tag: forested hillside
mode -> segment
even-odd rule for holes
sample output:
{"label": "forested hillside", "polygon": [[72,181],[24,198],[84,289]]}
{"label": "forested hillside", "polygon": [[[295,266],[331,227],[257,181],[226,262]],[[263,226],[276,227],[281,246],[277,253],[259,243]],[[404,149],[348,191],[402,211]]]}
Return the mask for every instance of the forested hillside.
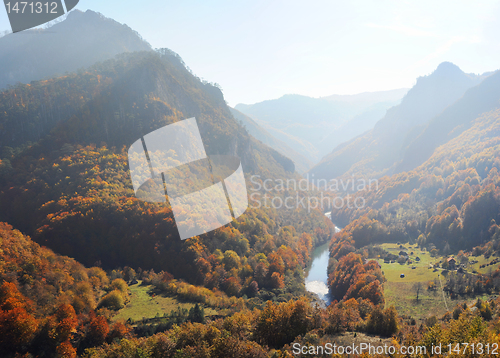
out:
{"label": "forested hillside", "polygon": [[[15,148],[3,147],[0,211],[1,218],[30,235],[38,242],[90,266],[99,261],[107,269],[126,266],[168,271],[176,277],[238,295],[247,291],[254,280],[261,288],[284,288],[285,276],[301,285],[301,274],[294,278],[294,274],[308,263],[308,256],[314,244],[330,239],[333,228],[318,210],[307,213],[308,220],[296,222],[301,210],[284,212],[271,209],[249,209],[245,215],[228,226],[184,242],[179,240],[170,206],[147,203],[135,198],[129,176],[126,152],[131,143],[152,130],[185,118],[197,117],[207,153],[238,155],[241,159],[246,173],[269,177],[295,177],[293,162],[254,139],[234,120],[218,88],[202,82],[188,71],[179,57],[168,50],[158,53],[140,53],[123,55],[116,59],[97,65],[82,73],[16,87],[1,94],[3,134]],[[290,256],[289,260],[275,255],[276,251]],[[35,145],[30,142],[38,137],[43,137]],[[296,288],[292,285],[287,290],[292,293]]]}
{"label": "forested hillside", "polygon": [[463,97],[451,106],[445,109],[442,113],[431,120],[414,141],[409,144],[404,153],[404,157],[400,163],[396,166],[396,172],[407,171],[415,168],[429,158],[438,146],[445,143],[458,136],[464,131],[468,129],[474,124],[474,120],[480,115],[500,107],[500,72],[497,71],[484,80],[482,83],[468,90]]}
{"label": "forested hillside", "polygon": [[470,250],[475,247],[490,242],[490,250],[495,251],[497,246],[497,225],[500,210],[499,187],[500,183],[499,166],[500,145],[499,141],[500,111],[496,110],[481,115],[471,123],[471,127],[447,143],[437,148],[429,159],[415,170],[381,178],[378,191],[358,193],[354,195],[365,197],[367,206],[359,210],[340,209],[333,214],[344,223],[351,222],[344,232],[349,233],[350,239],[341,241],[349,244],[347,251],[372,243],[387,241],[417,243],[431,250],[435,248],[443,253],[457,252],[461,250]]}
{"label": "forested hillside", "polygon": [[[145,202],[135,198],[128,171],[127,151],[130,144],[148,132],[185,118],[196,117],[207,153],[239,155],[247,175],[255,174],[264,178],[296,178],[293,162],[251,137],[233,117],[218,87],[201,81],[187,70],[180,57],[168,50],[163,51],[126,54],[78,73],[25,85],[20,84],[0,94],[2,136],[3,144],[0,166],[0,218],[31,236],[35,241],[62,254],[71,256],[89,267],[96,265],[108,270],[127,267],[142,273],[139,278],[154,285],[160,292],[217,307],[247,306],[239,297],[254,298],[250,306],[261,305],[266,299],[285,301],[304,294],[303,269],[309,262],[313,246],[331,239],[334,227],[320,211],[251,209],[231,224],[201,236],[180,241],[170,206]],[[103,307],[119,309],[127,298],[111,286],[98,307],[100,291],[68,287],[63,291],[79,292],[59,299],[69,306],[63,309],[70,312]],[[38,300],[44,299],[43,291],[51,290],[52,280],[39,280],[37,267],[20,264],[27,273],[19,272],[8,266],[6,276],[17,274],[19,284],[26,288],[26,296]],[[52,347],[42,349],[48,352],[67,349],[70,354],[114,338],[108,331],[102,333],[97,343],[91,343],[85,334],[77,340],[72,328],[72,333]],[[47,324],[35,319],[31,333],[20,345],[8,348],[6,352],[35,351],[38,344],[48,344],[43,336],[37,344],[37,332]],[[104,311],[104,319],[89,313],[89,318],[78,318],[91,327],[96,319],[107,326],[111,313]],[[39,260],[47,251],[28,241],[34,247],[33,260]],[[56,300],[45,301],[47,311],[55,312]],[[50,275],[59,271],[55,267],[48,270]],[[29,287],[33,282],[39,295]],[[74,266],[84,271],[83,266],[74,262]],[[128,273],[114,277],[132,277]],[[125,327],[120,337],[131,329]]]}
{"label": "forested hillside", "polygon": [[[406,149],[434,117],[439,116],[441,112],[461,98],[468,89],[479,84],[487,74],[482,76],[466,74],[456,66],[450,63],[442,63],[432,74],[419,78],[416,84],[407,94],[399,105],[389,109],[384,117],[378,121],[373,129],[362,135],[339,145],[317,165],[308,172],[317,178],[323,178],[328,180],[343,176],[347,177],[352,175],[375,178],[394,173],[397,164],[402,160]],[[415,151],[430,153],[426,141],[411,148]],[[440,131],[430,130],[434,136],[445,135]],[[482,102],[476,102],[474,106],[480,106]],[[491,106],[482,111],[492,110]],[[495,91],[491,91],[489,95],[494,95]]]}
{"label": "forested hillside", "polygon": [[[0,356],[8,358],[92,358],[277,357],[332,356],[325,349],[327,343],[349,347],[363,343],[396,349],[392,357],[433,356],[431,349],[440,343],[456,355],[467,353],[460,343],[474,343],[474,349],[498,349],[500,339],[500,221],[500,74],[468,75],[451,63],[442,63],[432,74],[420,78],[397,107],[392,107],[371,131],[362,134],[386,109],[399,101],[405,90],[316,99],[295,95],[240,108],[267,116],[255,121],[228,107],[220,87],[194,76],[179,55],[168,49],[154,50],[132,29],[90,11],[71,13],[67,20],[53,26],[53,36],[41,30],[26,33],[19,48],[13,48],[13,34],[0,39],[1,84],[12,84],[0,93]],[[181,240],[170,204],[144,202],[136,197],[129,173],[128,148],[150,132],[195,116],[206,153],[240,157],[249,194],[267,194],[267,205],[249,199],[250,208],[231,223],[205,234]],[[336,149],[309,173],[319,178],[379,178],[374,190],[344,193],[326,192],[312,186],[293,188],[302,178],[295,169],[305,170],[330,141]],[[306,290],[305,280],[317,247],[329,242],[328,283],[331,302],[325,302]],[[311,208],[311,196],[331,198],[339,193],[365,205]],[[182,183],[190,189],[203,186],[197,175],[189,175]],[[401,353],[401,347],[420,347],[420,354]],[[360,136],[336,147],[341,137]],[[178,159],[175,149],[170,151],[167,160]],[[325,210],[342,229],[338,233]],[[43,46],[51,50],[35,56]],[[277,125],[261,124],[275,118]],[[192,212],[191,223],[200,219]]]}
{"label": "forested hillside", "polygon": [[[29,350],[41,357],[50,357],[62,352],[76,353],[75,345],[81,349],[101,344],[106,338],[110,329],[105,317],[94,314],[100,299],[113,285],[118,285],[118,281],[111,283],[107,275],[101,268],[95,267],[88,269],[71,258],[58,255],[46,248],[40,246],[5,223],[0,223],[0,278],[2,282],[0,286],[0,353],[6,357],[16,352],[23,353]],[[117,324],[114,328],[121,331],[121,326]]]}

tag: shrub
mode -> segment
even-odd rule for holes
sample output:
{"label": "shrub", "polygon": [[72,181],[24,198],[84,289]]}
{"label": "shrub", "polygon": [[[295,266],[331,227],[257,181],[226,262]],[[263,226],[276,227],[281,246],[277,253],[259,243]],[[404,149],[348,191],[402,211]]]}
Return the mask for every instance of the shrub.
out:
{"label": "shrub", "polygon": [[99,304],[99,307],[105,307],[114,310],[118,310],[124,307],[124,299],[122,293],[118,290],[114,290],[109,293],[103,297]]}
{"label": "shrub", "polygon": [[114,280],[113,280],[110,286],[111,289],[113,290],[117,290],[123,293],[126,293],[128,289],[128,285],[127,284],[123,279],[119,278],[118,278]]}

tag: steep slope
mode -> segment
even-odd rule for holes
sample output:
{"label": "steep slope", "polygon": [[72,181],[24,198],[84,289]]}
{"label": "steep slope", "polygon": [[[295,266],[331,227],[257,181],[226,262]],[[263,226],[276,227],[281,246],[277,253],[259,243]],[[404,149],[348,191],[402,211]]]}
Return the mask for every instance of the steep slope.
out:
{"label": "steep slope", "polygon": [[[3,148],[0,184],[0,217],[55,251],[75,258],[89,266],[100,260],[105,268],[129,266],[144,269],[165,270],[180,278],[237,295],[249,289],[258,261],[253,257],[262,252],[275,256],[277,250],[286,250],[301,266],[307,262],[313,245],[331,238],[332,226],[319,211],[259,209],[250,209],[236,221],[224,227],[192,239],[180,241],[170,205],[143,202],[135,197],[128,172],[127,155],[128,146],[146,133],[186,118],[196,117],[207,154],[234,154],[240,156],[246,176],[258,175],[262,181],[267,178],[296,178],[292,161],[251,137],[233,117],[219,88],[201,81],[187,70],[179,56],[168,50],[123,54],[80,73],[26,85],[19,85],[0,95],[5,138],[14,146],[25,144],[25,149]],[[255,279],[261,289],[283,288],[285,276],[301,285],[300,277],[280,269],[276,272],[271,269]],[[53,97],[65,92],[65,88],[72,88],[63,100],[53,101]],[[24,138],[41,136],[35,145],[29,145]],[[187,183],[194,186],[199,184],[193,176]],[[25,108],[29,113],[41,115],[22,115]]]}
{"label": "steep slope", "polygon": [[[81,73],[13,88],[0,94],[2,113],[0,117],[2,144],[11,147],[17,147],[29,141],[34,142],[45,137],[59,125],[58,130],[52,134],[60,141],[87,143],[99,143],[103,141],[112,146],[129,145],[139,137],[157,128],[161,121],[169,122],[175,119],[195,117],[200,121],[201,130],[206,136],[207,149],[211,154],[223,152],[240,155],[246,168],[256,168],[256,163],[248,150],[252,138],[234,121],[219,89],[200,80],[187,71],[179,56],[167,49],[160,53],[149,52],[122,55],[115,60],[97,64],[89,70]],[[290,172],[294,171],[292,162],[273,150],[265,149],[269,154],[283,165]],[[218,130],[218,139],[214,140],[212,135],[214,130]],[[263,147],[257,145],[256,151]]]}
{"label": "steep slope", "polygon": [[481,114],[500,107],[500,70],[491,75],[480,84],[468,90],[461,99],[430,121],[420,135],[409,145],[404,154],[402,162],[397,165],[396,172],[409,171],[423,163],[429,158],[437,147],[460,135],[464,131],[470,128],[476,118]]}
{"label": "steep slope", "polygon": [[396,164],[401,158],[406,146],[418,135],[421,130],[430,120],[456,101],[470,88],[477,85],[484,77],[466,74],[453,64],[445,62],[441,64],[432,74],[418,79],[416,84],[408,93],[399,105],[388,110],[385,116],[377,123],[373,129],[365,134],[340,145],[309,172],[318,178],[331,179],[339,176],[352,174],[356,175],[378,177],[392,172]]}
{"label": "steep slope", "polygon": [[28,30],[21,33],[11,34],[0,38],[0,89],[19,83],[25,83],[74,71],[80,68],[89,66],[97,62],[112,58],[119,53],[151,50],[151,46],[134,31],[127,26],[89,10],[84,13],[78,10],[72,10],[65,20],[47,29]]}
{"label": "steep slope", "polygon": [[[86,268],[71,258],[58,255],[46,247],[42,247],[6,223],[0,222],[0,355],[4,357],[28,356],[49,357],[60,356],[60,352],[64,351],[66,356],[76,357],[76,347],[80,346],[81,350],[103,342],[91,341],[97,327],[106,335],[110,329],[105,317],[96,315],[94,310],[100,297],[117,282],[111,284],[105,272],[98,267]],[[128,331],[122,324],[113,328],[123,327],[122,333]],[[122,279],[122,286],[126,291],[126,284]]]}
{"label": "steep slope", "polygon": [[400,99],[395,101],[379,102],[372,104],[362,112],[341,125],[326,137],[321,144],[324,149],[329,151],[333,148],[372,129],[379,120],[384,117],[388,109],[400,103]]}
{"label": "steep slope", "polygon": [[88,269],[73,259],[56,254],[46,247],[42,247],[23,234],[6,223],[0,222],[0,282],[10,282],[17,286],[22,294],[32,301],[36,315],[40,317],[51,313],[61,304],[69,302],[80,312],[95,309],[103,286],[108,283],[108,279],[104,271],[96,267]]}
{"label": "steep slope", "polygon": [[230,108],[231,112],[235,119],[241,122],[250,135],[264,143],[290,159],[294,162],[296,170],[300,173],[304,173],[312,167],[312,162],[280,140],[274,137],[255,122],[254,120],[235,109]]}
{"label": "steep slope", "polygon": [[286,95],[278,99],[265,101],[251,105],[239,104],[234,108],[249,116],[262,126],[274,136],[283,141],[293,148],[298,151],[311,161],[316,162],[322,156],[315,144],[323,139],[325,135],[341,124],[343,120],[351,114],[349,106],[337,105],[330,101],[298,95]]}
{"label": "steep slope", "polygon": [[416,242],[430,251],[434,248],[444,254],[461,250],[470,250],[474,247],[489,243],[486,248],[492,253],[500,248],[500,228],[498,224],[500,217],[500,123],[500,108],[481,115],[470,123],[470,126],[459,135],[437,148],[429,159],[412,171],[399,173],[381,179],[377,190],[355,193],[354,197],[363,197],[366,204],[363,208],[353,210],[346,207],[331,212],[336,219],[349,225],[333,251],[337,253],[352,251],[353,239],[356,247],[378,242]]}
{"label": "steep slope", "polygon": [[[11,281],[0,285],[0,356],[83,356],[85,349],[132,336],[131,328],[118,321],[112,327],[108,322],[113,310],[122,306],[127,296],[127,284],[119,278],[108,284],[106,274],[99,268],[85,269],[76,259],[88,266],[98,265],[113,271],[111,277],[139,277],[155,286],[155,294],[161,291],[182,299],[208,305],[229,314],[272,300],[286,302],[305,294],[303,270],[308,263],[314,246],[331,239],[334,231],[331,223],[319,210],[250,208],[236,220],[209,233],[180,241],[170,204],[144,202],[135,197],[130,178],[126,149],[146,133],[190,117],[196,117],[207,154],[234,154],[241,158],[246,176],[257,175],[260,181],[270,178],[299,179],[290,160],[252,137],[233,117],[218,87],[202,81],[188,71],[180,57],[169,50],[156,51],[127,53],[79,72],[26,85],[19,84],[0,94],[2,141],[0,165],[0,218],[32,236],[37,243],[0,222],[0,280]],[[31,312],[29,298],[33,299],[40,310],[40,318]],[[197,175],[184,181],[192,188],[198,186]],[[241,354],[253,355],[246,345],[241,345]],[[103,289],[108,292],[95,307]],[[59,256],[45,247],[74,258]],[[305,301],[297,309],[310,306]],[[142,327],[144,333],[155,326]],[[203,219],[194,215],[192,221]]]}
{"label": "steep slope", "polygon": [[[380,119],[385,111],[381,114],[376,109],[377,105],[387,109],[397,104],[407,91],[403,89],[391,91],[368,93],[344,96],[332,96],[321,98],[314,98],[298,95],[286,95],[278,99],[265,101],[251,105],[238,104],[235,108],[252,118],[275,137],[283,141],[310,160],[316,162],[334,147],[333,142],[340,138],[339,143],[362,133],[372,127],[376,120]],[[350,120],[354,117],[363,114],[363,121],[357,120],[350,124]]]}

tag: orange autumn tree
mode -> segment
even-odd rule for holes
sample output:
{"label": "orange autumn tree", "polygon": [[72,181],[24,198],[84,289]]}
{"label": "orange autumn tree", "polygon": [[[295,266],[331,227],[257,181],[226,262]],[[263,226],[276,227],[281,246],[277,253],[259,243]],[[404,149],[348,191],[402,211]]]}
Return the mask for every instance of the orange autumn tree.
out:
{"label": "orange autumn tree", "polygon": [[359,255],[354,253],[351,253],[341,258],[338,263],[330,274],[328,280],[328,284],[337,297],[346,300],[353,298],[369,299],[374,305],[384,304],[383,289],[382,284],[384,278],[380,268],[375,261],[369,261],[363,264],[363,258]]}
{"label": "orange autumn tree", "polygon": [[76,330],[78,323],[77,317],[74,309],[72,305],[66,304],[62,304],[58,309],[55,315],[56,321],[57,322],[55,332],[58,341],[61,342],[71,339],[73,334]]}
{"label": "orange autumn tree", "polygon": [[28,312],[31,311],[30,302],[20,293],[15,284],[8,282],[4,282],[0,288],[0,352],[5,353],[15,352],[21,349],[30,342],[38,328],[38,322],[34,316]]}
{"label": "orange autumn tree", "polygon": [[86,343],[85,345],[89,347],[98,346],[104,343],[108,334],[110,330],[109,325],[105,317],[101,316],[97,316],[91,311],[88,327],[88,331],[85,339]]}

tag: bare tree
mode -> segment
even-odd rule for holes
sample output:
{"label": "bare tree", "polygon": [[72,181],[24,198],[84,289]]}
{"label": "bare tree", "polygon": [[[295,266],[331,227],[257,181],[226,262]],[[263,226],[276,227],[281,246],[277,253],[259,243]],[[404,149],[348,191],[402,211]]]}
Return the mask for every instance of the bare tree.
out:
{"label": "bare tree", "polygon": [[413,290],[415,291],[416,295],[416,300],[418,304],[419,296],[423,288],[423,286],[421,282],[418,282],[413,285]]}

